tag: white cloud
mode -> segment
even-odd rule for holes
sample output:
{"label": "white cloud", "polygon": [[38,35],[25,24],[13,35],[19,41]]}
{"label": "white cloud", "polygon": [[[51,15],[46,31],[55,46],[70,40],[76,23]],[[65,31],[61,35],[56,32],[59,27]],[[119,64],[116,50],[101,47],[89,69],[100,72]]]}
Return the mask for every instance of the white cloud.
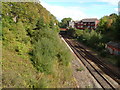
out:
{"label": "white cloud", "polygon": [[84,13],[83,13],[81,9],[83,8],[79,7],[72,7],[68,6],[70,7],[59,6],[51,5],[41,1],[41,4],[55,16],[56,16],[58,20],[60,20],[66,17],[70,17],[74,20],[79,20],[83,18],[86,18],[88,16]]}

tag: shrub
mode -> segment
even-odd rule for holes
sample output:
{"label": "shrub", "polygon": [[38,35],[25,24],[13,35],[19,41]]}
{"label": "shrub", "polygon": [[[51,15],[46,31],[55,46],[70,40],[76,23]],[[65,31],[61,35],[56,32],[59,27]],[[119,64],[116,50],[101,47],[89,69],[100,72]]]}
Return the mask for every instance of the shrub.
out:
{"label": "shrub", "polygon": [[105,50],[101,50],[100,55],[102,57],[106,57],[107,56],[107,52]]}
{"label": "shrub", "polygon": [[55,54],[54,49],[54,47],[51,41],[48,41],[50,40],[46,38],[42,38],[40,41],[36,42],[35,46],[35,50],[33,52],[33,60],[34,64],[38,71],[43,72],[50,73],[52,69],[51,70],[52,66],[52,63],[54,59]]}
{"label": "shrub", "polygon": [[47,74],[50,74],[54,72],[53,70],[54,62],[55,60],[59,60],[58,61],[61,65],[68,66],[70,62],[71,59],[70,54],[67,48],[63,45],[61,44],[63,44],[58,37],[56,32],[49,29],[44,28],[43,30],[39,30],[39,33],[37,33],[37,37],[34,38],[36,38],[34,42],[33,58],[32,59],[33,62],[35,67],[36,67],[38,71],[43,72]]}
{"label": "shrub", "polygon": [[82,29],[79,34],[80,35],[78,39],[80,41],[91,47],[96,48],[98,47],[96,46],[99,46],[101,42],[102,36],[102,35],[93,30],[91,31],[87,30],[89,31],[85,30],[83,31]]}
{"label": "shrub", "polygon": [[83,71],[85,69],[82,67],[80,67],[75,70],[79,71]]}

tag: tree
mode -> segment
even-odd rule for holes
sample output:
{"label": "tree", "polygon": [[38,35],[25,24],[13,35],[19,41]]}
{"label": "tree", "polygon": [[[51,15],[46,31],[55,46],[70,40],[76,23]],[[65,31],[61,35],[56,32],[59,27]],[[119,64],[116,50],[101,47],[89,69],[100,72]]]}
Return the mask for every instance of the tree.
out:
{"label": "tree", "polygon": [[110,16],[105,16],[101,18],[99,23],[98,26],[97,30],[99,33],[100,31],[102,35],[103,34],[105,41],[106,39],[116,41],[120,41],[119,39],[120,33],[120,26],[119,28],[120,24],[120,16],[116,15],[118,14],[113,13],[113,14],[108,15]]}
{"label": "tree", "polygon": [[108,16],[114,17],[117,17],[117,14],[113,13]]}
{"label": "tree", "polygon": [[113,23],[116,19],[117,18],[117,14],[113,14],[115,13],[112,14],[108,16],[105,16],[101,18],[99,23],[98,26],[97,31],[103,33],[101,34],[106,34],[110,32],[111,31],[111,27]]}
{"label": "tree", "polygon": [[112,25],[112,29],[111,33],[115,41],[120,41],[119,37],[120,39],[120,16],[118,16],[115,21]]}
{"label": "tree", "polygon": [[67,28],[69,23],[72,19],[73,18],[63,18],[61,21],[59,26],[61,27],[59,28]]}
{"label": "tree", "polygon": [[107,26],[108,22],[108,16],[105,16],[101,18],[99,23],[98,26],[97,31],[103,33],[101,34],[106,33],[107,29],[108,30]]}

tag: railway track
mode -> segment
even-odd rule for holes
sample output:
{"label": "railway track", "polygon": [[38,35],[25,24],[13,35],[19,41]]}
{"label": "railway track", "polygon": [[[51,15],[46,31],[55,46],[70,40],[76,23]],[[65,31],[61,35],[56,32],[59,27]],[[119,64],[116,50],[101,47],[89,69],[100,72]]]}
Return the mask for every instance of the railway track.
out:
{"label": "railway track", "polygon": [[[108,88],[114,90],[119,87],[120,81],[120,74],[114,72],[110,70],[108,66],[100,60],[91,54],[87,51],[86,50],[85,48],[81,47],[79,43],[74,41],[70,40],[67,38],[63,36],[64,39],[74,52],[76,55],[81,61],[85,66],[91,74],[100,85],[103,89],[104,89]],[[106,78],[107,76],[108,74],[112,79],[113,82],[114,79],[115,85],[114,83],[110,81],[110,79]]]}

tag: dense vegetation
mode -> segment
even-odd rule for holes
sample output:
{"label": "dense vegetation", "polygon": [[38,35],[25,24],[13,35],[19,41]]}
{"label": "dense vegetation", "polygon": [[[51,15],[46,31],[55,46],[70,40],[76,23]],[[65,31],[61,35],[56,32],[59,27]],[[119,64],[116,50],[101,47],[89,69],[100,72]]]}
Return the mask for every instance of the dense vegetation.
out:
{"label": "dense vegetation", "polygon": [[116,14],[110,14],[112,15],[102,17],[100,20],[100,22],[97,29],[97,32],[102,34],[103,35],[107,37],[104,39],[108,40],[107,39],[114,41],[120,41],[119,37],[120,35],[120,29],[119,24],[120,26],[120,16],[119,16]]}
{"label": "dense vegetation", "polygon": [[69,22],[73,19],[69,17],[70,18],[63,18],[59,24],[59,27],[62,28],[68,28]]}
{"label": "dense vegetation", "polygon": [[119,16],[115,14],[110,14],[112,15],[102,17],[100,20],[100,22],[99,22],[97,30],[79,30],[72,28],[69,29],[67,33],[71,36],[78,39],[78,41],[79,41],[90,47],[94,50],[98,52],[100,56],[104,57],[107,60],[111,63],[117,66],[119,66],[120,64],[120,56],[118,56],[110,55],[105,48],[106,43],[110,42],[108,41],[120,42],[120,26],[119,28],[120,24],[120,16]]}
{"label": "dense vegetation", "polygon": [[18,87],[25,88],[31,87],[35,88],[39,88],[62,87],[73,87],[73,82],[72,80],[70,62],[72,58],[71,54],[68,49],[63,43],[59,37],[58,32],[59,32],[58,23],[58,22],[55,17],[40,4],[38,3],[28,3],[9,2],[5,3],[2,3],[3,7],[2,14],[2,27],[3,33],[2,31],[3,52],[2,60],[3,74],[2,81],[4,89],[5,88],[13,87],[16,88]]}

